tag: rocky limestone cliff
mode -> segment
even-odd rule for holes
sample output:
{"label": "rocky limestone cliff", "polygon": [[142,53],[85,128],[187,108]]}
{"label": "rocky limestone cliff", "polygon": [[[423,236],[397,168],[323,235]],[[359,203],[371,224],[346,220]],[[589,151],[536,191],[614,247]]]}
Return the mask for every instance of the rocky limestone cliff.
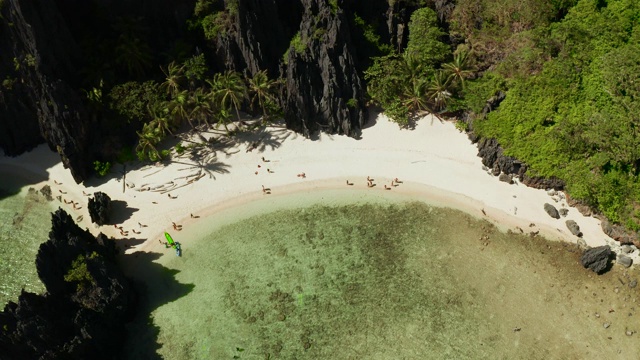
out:
{"label": "rocky limestone cliff", "polygon": [[[364,106],[364,86],[358,73],[358,62],[354,45],[351,40],[348,20],[343,10],[334,8],[325,0],[299,0],[295,1],[273,0],[239,0],[238,11],[229,30],[218,37],[215,45],[217,62],[220,67],[250,74],[266,69],[272,79],[279,76],[285,78],[285,88],[280,99],[287,127],[308,136],[318,130],[352,136],[357,136],[366,119],[366,110]],[[304,49],[292,47],[291,41],[298,33]]]}
{"label": "rocky limestone cliff", "polygon": [[341,9],[335,10],[322,0],[303,0],[305,11],[301,25],[300,38],[304,49],[296,49],[293,45],[289,49],[286,68],[286,93],[284,101],[285,122],[289,128],[309,136],[317,130],[357,137],[367,118],[364,103],[365,92],[356,67],[357,63],[345,13]]}
{"label": "rocky limestone cliff", "polygon": [[131,319],[137,297],[130,282],[115,263],[116,252],[115,243],[101,234],[94,238],[88,231],[80,229],[66,212],[59,210],[52,215],[52,227],[48,241],[42,244],[36,259],[38,273],[46,288],[44,296],[23,292],[16,303],[10,302],[0,314],[0,359],[110,359],[119,358],[125,334],[125,322]]}
{"label": "rocky limestone cliff", "polygon": [[241,0],[238,4],[238,15],[233,21],[231,28],[219,37],[215,43],[216,59],[220,68],[233,70],[241,72],[246,72],[252,75],[261,70],[267,70],[270,77],[275,79],[279,74],[279,64],[289,45],[290,40],[298,30],[304,8],[299,1],[257,0]]}
{"label": "rocky limestone cliff", "polygon": [[75,71],[72,56],[77,53],[74,41],[53,1],[35,1],[13,0],[3,2],[0,25],[0,71],[2,85],[0,89],[0,145],[6,154],[16,155],[35,146],[44,139],[51,149],[59,153],[65,166],[70,169],[75,180],[79,182],[88,176],[87,127],[84,117],[84,108],[78,96],[65,80]]}

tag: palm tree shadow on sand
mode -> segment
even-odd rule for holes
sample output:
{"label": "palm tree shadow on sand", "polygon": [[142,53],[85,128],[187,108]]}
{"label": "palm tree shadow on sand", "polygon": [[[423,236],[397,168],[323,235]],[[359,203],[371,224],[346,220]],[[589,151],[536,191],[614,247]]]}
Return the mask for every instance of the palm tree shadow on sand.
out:
{"label": "palm tree shadow on sand", "polygon": [[[127,336],[121,359],[162,359],[158,352],[162,345],[159,341],[160,328],[154,324],[151,315],[155,310],[164,305],[175,301],[189,294],[196,285],[179,283],[175,278],[179,271],[167,268],[155,262],[163,255],[159,253],[142,251],[120,256],[120,262],[126,273],[133,281],[134,285],[140,296],[137,311],[134,318],[127,326]],[[124,247],[136,245],[145,241],[137,239],[128,239]]]}

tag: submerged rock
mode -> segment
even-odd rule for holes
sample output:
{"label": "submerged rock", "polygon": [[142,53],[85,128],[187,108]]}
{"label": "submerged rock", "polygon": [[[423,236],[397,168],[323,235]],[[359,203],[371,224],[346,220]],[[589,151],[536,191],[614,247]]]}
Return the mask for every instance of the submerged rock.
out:
{"label": "submerged rock", "polygon": [[545,203],[544,205],[544,209],[552,218],[559,219],[560,217],[558,210],[552,205],[548,203]]}
{"label": "submerged rock", "polygon": [[613,253],[608,245],[604,245],[598,247],[587,249],[583,254],[581,258],[581,262],[584,267],[588,268],[598,274],[600,274],[604,272],[608,269],[610,261],[613,255]]}

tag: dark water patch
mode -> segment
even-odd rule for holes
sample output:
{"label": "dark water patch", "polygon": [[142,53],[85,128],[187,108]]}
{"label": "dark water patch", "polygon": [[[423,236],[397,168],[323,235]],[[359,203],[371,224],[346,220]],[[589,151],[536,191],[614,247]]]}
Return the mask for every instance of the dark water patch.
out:
{"label": "dark water patch", "polygon": [[[186,296],[193,291],[195,285],[181,283],[176,280],[177,270],[166,268],[156,262],[162,254],[142,252],[137,252],[132,254],[122,255],[120,259],[121,265],[127,269],[127,275],[132,278],[140,297],[135,319],[127,326],[128,337],[124,347],[123,358],[130,359],[162,359],[158,352],[161,347],[159,339],[160,330],[158,326],[154,324],[152,313],[158,308]],[[130,240],[133,244],[135,241]]]}

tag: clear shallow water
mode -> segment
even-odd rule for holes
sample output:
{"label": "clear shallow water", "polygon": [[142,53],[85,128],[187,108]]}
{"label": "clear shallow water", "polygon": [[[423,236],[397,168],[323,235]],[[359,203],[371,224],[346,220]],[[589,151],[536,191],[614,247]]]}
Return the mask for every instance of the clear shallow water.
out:
{"label": "clear shallow water", "polygon": [[0,187],[0,303],[2,307],[9,301],[16,301],[23,287],[28,292],[40,293],[45,289],[37,275],[35,260],[37,252],[41,243],[47,240],[51,224],[51,212],[54,208],[42,195],[19,188],[17,184],[7,184],[6,179]]}
{"label": "clear shallow water", "polygon": [[[215,218],[175,236],[183,240],[184,258],[169,254],[158,261],[166,268],[161,276],[146,278],[151,315],[138,325],[127,355],[134,359],[155,351],[164,359],[448,359],[452,358],[521,359],[582,359],[600,356],[636,356],[640,348],[636,341],[623,333],[628,329],[640,330],[636,312],[637,290],[624,285],[639,274],[616,269],[603,277],[592,276],[576,264],[579,255],[571,246],[498,231],[491,225],[456,211],[431,207],[423,203],[345,192],[328,192],[269,199],[218,214]],[[603,329],[603,322],[611,322],[609,329]]]}

